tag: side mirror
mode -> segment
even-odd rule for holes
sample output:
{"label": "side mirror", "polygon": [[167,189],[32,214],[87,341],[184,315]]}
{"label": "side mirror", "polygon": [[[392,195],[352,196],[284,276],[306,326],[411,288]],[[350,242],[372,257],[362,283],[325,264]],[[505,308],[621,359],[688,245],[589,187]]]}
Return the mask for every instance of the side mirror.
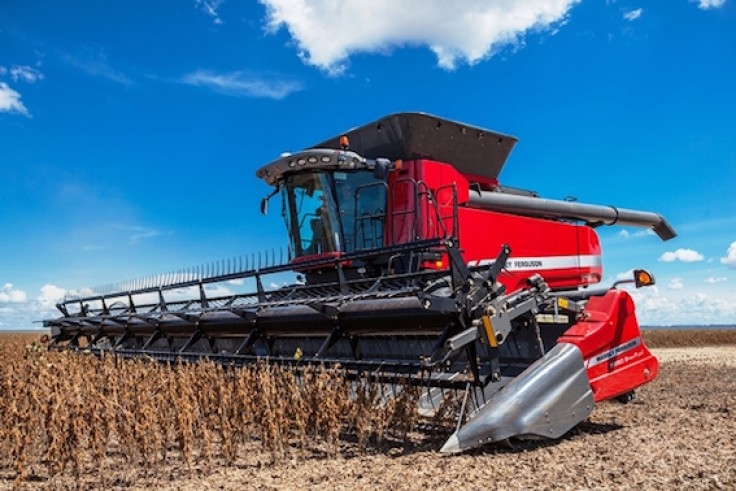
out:
{"label": "side mirror", "polygon": [[272,193],[271,193],[267,196],[261,200],[260,207],[261,213],[266,216],[268,209],[268,201],[280,191],[280,186],[276,186]]}

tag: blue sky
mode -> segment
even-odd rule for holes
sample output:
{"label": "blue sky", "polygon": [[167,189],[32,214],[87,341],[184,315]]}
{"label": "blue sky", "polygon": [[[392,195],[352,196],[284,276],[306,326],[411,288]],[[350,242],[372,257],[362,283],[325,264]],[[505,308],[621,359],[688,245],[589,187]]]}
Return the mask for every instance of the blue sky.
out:
{"label": "blue sky", "polygon": [[736,323],[736,2],[729,0],[672,0],[667,2],[568,0],[489,1],[391,0],[264,0],[249,2],[231,0],[66,2],[5,0],[0,3],[0,199],[0,329],[30,328],[33,322],[56,314],[52,304],[67,291],[181,268],[286,244],[279,214],[259,215],[259,201],[270,189],[254,177],[255,169],[286,151],[294,151],[395,111],[423,111],[514,135],[520,139],[501,175],[502,184],[535,190],[546,198],[576,197],[581,202],[655,211],[665,216],[680,234],[668,243],[633,228],[601,227],[606,284],[635,267],[646,267],[656,275],[658,286],[635,294],[640,318],[645,324]]}

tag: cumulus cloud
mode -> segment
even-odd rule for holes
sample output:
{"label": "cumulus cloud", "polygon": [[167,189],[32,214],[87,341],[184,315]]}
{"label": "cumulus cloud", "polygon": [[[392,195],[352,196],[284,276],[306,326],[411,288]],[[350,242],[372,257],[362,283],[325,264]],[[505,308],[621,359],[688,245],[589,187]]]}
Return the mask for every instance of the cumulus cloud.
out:
{"label": "cumulus cloud", "polygon": [[642,7],[637,9],[629,10],[630,11],[625,11],[623,15],[624,19],[629,21],[633,21],[641,17],[643,11]]}
{"label": "cumulus cloud", "polygon": [[622,229],[617,233],[618,237],[626,239],[632,237],[645,237],[655,235],[654,231],[648,228],[647,229],[643,229],[632,232],[626,229]]}
{"label": "cumulus cloud", "polygon": [[21,100],[21,95],[10,87],[4,82],[0,82],[0,112],[17,113],[29,117],[31,116],[28,110]]}
{"label": "cumulus cloud", "polygon": [[684,282],[683,278],[677,277],[671,279],[667,287],[671,290],[680,290],[684,288]]}
{"label": "cumulus cloud", "polygon": [[292,93],[303,89],[298,81],[278,79],[269,79],[257,76],[252,76],[240,71],[217,73],[205,70],[199,70],[183,76],[180,83],[195,86],[206,87],[226,95],[269,98],[279,100],[284,98]]}
{"label": "cumulus cloud", "polygon": [[666,252],[660,256],[659,260],[665,262],[670,262],[678,260],[684,262],[693,262],[702,261],[704,258],[704,256],[696,251],[691,249],[684,249],[680,248],[673,252]]}
{"label": "cumulus cloud", "polygon": [[709,277],[705,280],[705,283],[714,284],[723,282],[727,281],[727,277]]}
{"label": "cumulus cloud", "polygon": [[714,8],[718,8],[724,5],[726,0],[689,0],[693,3],[697,3],[699,9],[705,10]]}
{"label": "cumulus cloud", "polygon": [[26,293],[21,290],[15,289],[12,283],[5,283],[0,291],[0,303],[4,304],[13,303],[22,303],[26,302],[27,298]]}
{"label": "cumulus cloud", "polygon": [[42,308],[46,309],[53,308],[58,302],[62,300],[67,293],[65,289],[56,286],[52,284],[45,284],[41,289],[41,294],[37,297],[37,301]]}
{"label": "cumulus cloud", "polygon": [[296,44],[302,60],[334,75],[343,73],[350,55],[363,52],[374,53],[405,46],[426,46],[434,53],[441,68],[452,70],[461,62],[473,64],[488,58],[505,46],[518,44],[526,33],[547,30],[553,32],[567,20],[570,9],[581,0],[528,0],[524,2],[478,2],[474,0],[458,0],[450,3],[445,0],[410,0],[399,2],[388,0],[345,0],[338,2],[330,0],[259,0],[267,9],[267,28],[271,33],[285,27]]}
{"label": "cumulus cloud", "polygon": [[[636,304],[637,315],[641,325],[696,325],[719,324],[731,322],[736,318],[736,302],[732,299],[712,296],[701,293],[688,293],[680,298],[675,299],[662,293],[654,286],[636,290],[630,292]],[[671,295],[677,295],[674,291]]]}
{"label": "cumulus cloud", "polygon": [[727,256],[720,258],[720,262],[728,267],[736,269],[736,241],[731,243],[727,251]]}
{"label": "cumulus cloud", "polygon": [[59,312],[54,305],[63,298],[67,291],[52,284],[46,284],[40,290],[38,297],[32,299],[22,290],[17,288],[11,283],[5,283],[0,290],[0,328],[11,329],[34,329],[41,328],[41,320],[60,316]]}

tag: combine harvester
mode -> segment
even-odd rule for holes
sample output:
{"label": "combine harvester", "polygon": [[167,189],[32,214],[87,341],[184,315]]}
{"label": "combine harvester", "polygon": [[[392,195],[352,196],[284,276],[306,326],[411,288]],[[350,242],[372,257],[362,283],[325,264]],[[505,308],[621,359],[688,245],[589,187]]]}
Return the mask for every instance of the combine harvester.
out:
{"label": "combine harvester", "polygon": [[[457,452],[513,437],[558,438],[590,415],[595,403],[612,399],[629,402],[636,388],[656,378],[659,364],[643,343],[630,294],[621,289],[592,287],[602,279],[601,248],[595,227],[618,224],[651,228],[664,241],[677,235],[664,218],[655,213],[539,198],[535,193],[502,186],[497,178],[516,141],[514,137],[421,113],[394,114],[294,154],[286,154],[255,172],[274,190],[260,205],[265,214],[271,199],[280,194],[289,243],[288,255],[280,261],[274,253],[214,264],[98,289],[85,298],[67,298],[57,306],[63,316],[47,321],[55,348],[113,352],[124,357],[144,356],[162,360],[214,359],[237,366],[260,361],[303,367],[312,364],[341,367],[348,376],[372,378],[386,384],[421,386],[420,414],[432,414],[450,390],[462,394],[457,431],[445,442],[442,452]],[[239,279],[252,282],[253,292],[208,297],[209,284]],[[293,286],[274,288],[266,287],[289,271],[297,274]],[[628,282],[643,286],[655,282],[648,272],[638,269]],[[195,292],[184,300],[181,291]]]}

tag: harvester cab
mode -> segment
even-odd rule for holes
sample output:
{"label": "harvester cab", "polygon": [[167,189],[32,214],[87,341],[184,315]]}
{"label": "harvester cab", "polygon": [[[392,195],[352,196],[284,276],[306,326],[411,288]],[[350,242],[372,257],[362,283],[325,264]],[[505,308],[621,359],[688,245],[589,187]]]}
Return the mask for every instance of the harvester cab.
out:
{"label": "harvester cab", "polygon": [[311,149],[292,155],[286,155],[258,171],[259,175],[275,186],[282,199],[282,212],[289,238],[289,254],[296,269],[301,263],[328,258],[338,258],[342,255],[366,249],[377,249],[384,246],[384,232],[387,202],[386,167],[391,164],[387,161],[369,161],[348,150]]}
{"label": "harvester cab", "polygon": [[[497,178],[517,140],[513,137],[422,113],[392,114],[294,154],[286,154],[255,171],[273,190],[260,207],[266,213],[269,199],[279,195],[289,243],[286,257],[265,254],[97,288],[92,295],[64,299],[58,306],[60,318],[45,320],[57,348],[173,361],[206,358],[233,365],[265,362],[294,366],[297,372],[308,365],[340,366],[343,374],[357,381],[369,379],[394,386],[393,394],[408,386],[420,387],[419,414],[432,415],[452,393],[461,397],[457,429],[441,450],[455,452],[518,436],[557,438],[588,417],[597,401],[630,399],[634,389],[656,378],[659,365],[642,340],[631,295],[624,289],[595,287],[602,279],[601,247],[595,227],[616,224],[651,228],[663,241],[675,237],[675,230],[658,213],[540,198],[535,193],[502,186]],[[209,297],[207,284],[247,278],[255,283],[255,291]],[[304,277],[287,287],[266,288],[266,277],[290,271]],[[638,287],[653,283],[653,276],[639,269],[632,280]],[[189,299],[179,296],[184,289],[193,292]]]}

